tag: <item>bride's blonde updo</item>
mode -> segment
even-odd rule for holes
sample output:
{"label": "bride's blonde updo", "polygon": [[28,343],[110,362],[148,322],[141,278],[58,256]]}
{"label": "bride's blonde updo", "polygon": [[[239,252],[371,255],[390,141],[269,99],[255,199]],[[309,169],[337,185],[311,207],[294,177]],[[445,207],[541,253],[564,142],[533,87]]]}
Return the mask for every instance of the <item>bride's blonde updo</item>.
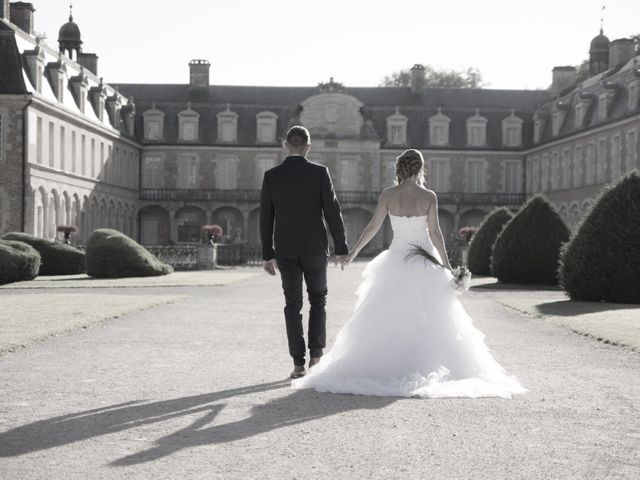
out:
{"label": "bride's blonde updo", "polygon": [[420,151],[413,149],[407,149],[402,154],[397,157],[395,170],[397,183],[400,184],[404,182],[404,180],[418,174],[418,183],[423,185],[425,175],[424,160]]}

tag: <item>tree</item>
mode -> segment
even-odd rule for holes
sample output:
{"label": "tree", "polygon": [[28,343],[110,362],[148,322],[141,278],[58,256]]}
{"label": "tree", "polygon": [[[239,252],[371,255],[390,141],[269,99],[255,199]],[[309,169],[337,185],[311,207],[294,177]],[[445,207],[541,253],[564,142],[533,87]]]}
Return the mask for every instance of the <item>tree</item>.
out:
{"label": "tree", "polygon": [[505,207],[501,207],[496,209],[486,217],[473,237],[469,247],[467,264],[469,268],[474,275],[491,275],[491,251],[497,237],[507,222],[513,218],[513,213]]}
{"label": "tree", "polygon": [[[482,74],[477,68],[470,67],[465,70],[437,70],[427,64],[425,67],[425,87],[446,88],[480,88],[486,86],[482,79]],[[403,69],[385,76],[380,85],[384,87],[407,87],[411,86],[411,73],[410,69]]]}

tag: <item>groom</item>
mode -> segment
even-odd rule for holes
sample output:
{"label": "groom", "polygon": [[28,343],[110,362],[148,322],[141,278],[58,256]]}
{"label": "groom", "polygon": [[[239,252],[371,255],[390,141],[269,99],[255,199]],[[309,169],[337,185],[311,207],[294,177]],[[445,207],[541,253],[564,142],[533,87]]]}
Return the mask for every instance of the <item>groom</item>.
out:
{"label": "groom", "polygon": [[334,242],[337,259],[342,263],[348,252],[343,221],[340,208],[327,167],[308,161],[306,156],[310,148],[310,136],[308,130],[301,126],[293,126],[287,133],[285,147],[289,154],[281,164],[265,172],[261,194],[260,227],[265,271],[274,276],[279,268],[285,299],[285,316],[289,350],[295,364],[290,378],[305,376],[305,355],[306,351],[301,312],[303,301],[302,281],[304,276],[310,305],[308,344],[310,352],[309,368],[318,363],[325,347],[326,334],[325,327],[326,322],[327,268],[329,250],[325,219]]}

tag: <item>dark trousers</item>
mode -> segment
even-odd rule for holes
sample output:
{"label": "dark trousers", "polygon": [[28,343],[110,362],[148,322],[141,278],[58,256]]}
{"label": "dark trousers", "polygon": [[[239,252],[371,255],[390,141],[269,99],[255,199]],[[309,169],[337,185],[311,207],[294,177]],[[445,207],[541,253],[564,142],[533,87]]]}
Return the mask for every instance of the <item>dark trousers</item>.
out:
{"label": "dark trousers", "polygon": [[295,365],[301,366],[305,364],[305,356],[306,350],[301,310],[303,305],[302,281],[304,276],[310,306],[308,336],[308,345],[311,357],[321,357],[326,343],[326,312],[325,308],[327,292],[327,270],[328,258],[325,254],[320,256],[289,258],[277,258],[277,262],[280,272],[285,299],[285,306],[284,310],[289,349]]}

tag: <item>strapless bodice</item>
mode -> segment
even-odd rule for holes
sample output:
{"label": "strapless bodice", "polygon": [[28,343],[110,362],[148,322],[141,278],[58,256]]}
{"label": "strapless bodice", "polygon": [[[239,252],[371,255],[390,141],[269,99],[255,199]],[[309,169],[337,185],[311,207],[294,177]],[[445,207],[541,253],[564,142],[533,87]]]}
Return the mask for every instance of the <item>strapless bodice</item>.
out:
{"label": "strapless bodice", "polygon": [[435,249],[430,239],[428,229],[427,216],[398,216],[390,214],[389,215],[393,232],[393,239],[389,248],[391,250],[409,250],[412,245],[418,245],[430,252]]}

